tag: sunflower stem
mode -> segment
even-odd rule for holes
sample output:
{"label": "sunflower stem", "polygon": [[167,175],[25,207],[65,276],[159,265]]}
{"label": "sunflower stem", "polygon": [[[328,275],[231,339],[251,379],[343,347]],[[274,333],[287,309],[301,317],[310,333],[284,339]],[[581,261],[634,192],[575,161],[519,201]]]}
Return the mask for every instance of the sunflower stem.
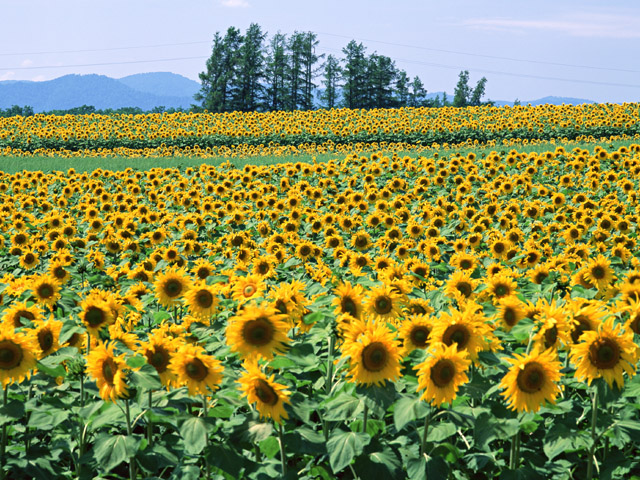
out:
{"label": "sunflower stem", "polygon": [[[130,412],[129,402],[128,398],[124,400],[125,406],[125,414],[127,429],[127,434],[130,438],[132,435],[132,428]],[[129,472],[130,480],[135,480],[136,476],[135,467],[135,462],[133,457],[128,458],[129,468]]]}
{"label": "sunflower stem", "polygon": [[365,403],[363,415],[363,433],[367,433],[368,412],[368,405]]}
{"label": "sunflower stem", "polygon": [[596,447],[597,442],[596,433],[597,416],[598,400],[598,390],[596,385],[593,391],[592,396],[592,410],[591,427],[591,431],[592,445],[589,451],[587,470],[586,480],[592,480],[593,474],[593,466]]}
{"label": "sunflower stem", "polygon": [[286,474],[286,460],[284,444],[282,424],[278,424],[278,431],[277,429],[280,449],[281,465],[282,476],[284,477]]}
{"label": "sunflower stem", "polygon": [[[4,469],[6,461],[5,455],[7,440],[7,424],[5,423],[2,427],[2,437],[0,445],[0,479],[6,478]],[[8,384],[6,384],[3,389],[3,407],[6,408],[8,396]]]}
{"label": "sunflower stem", "polygon": [[326,393],[329,395],[332,389],[333,373],[333,357],[334,353],[335,341],[333,333],[329,334],[329,346],[328,357],[326,383],[325,381],[326,389]]}
{"label": "sunflower stem", "polygon": [[[206,472],[206,479],[209,480],[210,476],[210,467],[208,458],[207,453],[208,453],[209,441],[208,432],[206,432],[206,447],[204,455],[205,464]],[[208,407],[206,394],[202,396],[203,406],[203,414],[205,423],[208,417]]]}
{"label": "sunflower stem", "polygon": [[148,400],[149,416],[147,426],[147,440],[150,447],[154,446],[153,445],[153,424],[151,419],[152,399],[152,390],[148,390]]}
{"label": "sunflower stem", "polygon": [[424,424],[424,428],[423,433],[421,438],[420,451],[420,456],[422,457],[426,452],[426,444],[429,426],[430,416],[428,413],[425,418]]}

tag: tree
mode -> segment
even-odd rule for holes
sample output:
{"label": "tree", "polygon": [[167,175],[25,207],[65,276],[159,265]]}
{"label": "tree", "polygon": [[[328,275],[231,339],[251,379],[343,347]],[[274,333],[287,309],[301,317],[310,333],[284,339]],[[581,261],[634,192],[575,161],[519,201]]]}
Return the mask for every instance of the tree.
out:
{"label": "tree", "polygon": [[367,98],[367,81],[366,77],[367,65],[367,60],[365,57],[365,48],[361,43],[357,43],[352,39],[342,51],[345,55],[344,61],[344,66],[342,70],[343,86],[343,105],[348,108],[364,108]]}
{"label": "tree", "polygon": [[409,105],[409,99],[410,95],[409,88],[409,78],[404,70],[399,70],[401,71],[397,72],[395,86],[395,92],[396,104],[400,107],[404,107]]}
{"label": "tree", "polygon": [[324,106],[329,109],[333,108],[337,105],[338,96],[337,92],[338,84],[341,74],[341,69],[338,60],[333,55],[329,55],[324,65],[324,78],[322,82],[325,88],[323,93],[321,95],[320,99],[323,105]]}
{"label": "tree", "polygon": [[388,57],[374,53],[370,55],[367,61],[366,90],[366,101],[360,106],[367,108],[390,108],[396,106],[393,87],[397,74],[395,63]]}
{"label": "tree", "polygon": [[324,57],[324,54],[316,55],[316,48],[319,43],[316,33],[306,32],[304,36],[302,54],[302,62],[304,73],[304,78],[302,88],[302,95],[300,103],[301,108],[307,110],[314,108],[314,92],[317,87],[314,81],[322,67],[315,67],[319,60]]}
{"label": "tree", "polygon": [[411,107],[419,107],[425,105],[426,102],[427,92],[422,82],[418,76],[415,76],[413,80],[410,85],[410,91],[408,97],[408,105]]}
{"label": "tree", "polygon": [[239,50],[243,40],[238,28],[230,27],[223,39],[217,31],[214,38],[212,53],[206,63],[207,71],[199,74],[201,82],[201,90],[194,97],[196,101],[201,101],[204,108],[209,111],[216,112],[228,111],[239,104],[238,66],[239,60]]}
{"label": "tree", "polygon": [[453,104],[454,107],[463,107],[467,105],[471,94],[471,90],[469,86],[469,72],[466,70],[460,72],[458,82],[454,91],[454,95]]}
{"label": "tree", "polygon": [[258,24],[252,23],[246,31],[239,54],[239,66],[238,70],[239,82],[239,91],[237,97],[237,110],[246,111],[253,111],[259,109],[264,95],[264,89],[263,82],[265,75],[265,58],[264,43],[266,35]]}
{"label": "tree", "polygon": [[286,41],[286,35],[277,32],[271,40],[267,58],[266,73],[267,92],[265,105],[267,110],[282,110],[289,104],[288,99],[288,93],[286,89],[289,76],[289,67],[287,58]]}
{"label": "tree", "polygon": [[485,93],[485,88],[487,81],[486,77],[482,77],[477,83],[471,94],[470,100],[469,100],[468,104],[474,106],[479,106],[482,104],[481,99]]}

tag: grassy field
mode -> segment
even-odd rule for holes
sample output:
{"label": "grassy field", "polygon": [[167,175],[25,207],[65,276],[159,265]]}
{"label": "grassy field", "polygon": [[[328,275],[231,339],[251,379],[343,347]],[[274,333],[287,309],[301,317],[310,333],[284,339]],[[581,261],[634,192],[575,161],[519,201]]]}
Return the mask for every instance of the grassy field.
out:
{"label": "grassy field", "polygon": [[[293,155],[273,157],[230,158],[224,157],[199,158],[187,157],[144,158],[128,157],[109,157],[105,158],[85,157],[73,158],[51,157],[0,157],[0,171],[11,174],[25,170],[46,172],[63,171],[73,168],[79,172],[90,172],[99,168],[114,171],[122,171],[128,168],[133,168],[139,170],[147,170],[153,168],[183,168],[192,167],[196,168],[203,164],[216,166],[228,161],[234,165],[240,168],[247,164],[256,165],[272,165],[281,163],[292,162],[312,163],[314,159],[318,162],[324,162],[333,159],[343,159],[345,154],[335,153],[313,155]],[[561,146],[568,150],[578,147],[592,151],[595,146],[600,146],[610,150],[635,143],[632,139],[608,141],[604,140],[593,142],[547,142],[535,145],[522,145],[517,148],[519,152],[535,152],[553,151],[556,147]],[[419,154],[414,151],[401,151],[395,152],[400,156],[406,156],[415,157],[421,155],[430,157],[437,151],[440,157],[454,155],[458,153],[464,155],[472,151],[479,157],[492,151],[505,152],[509,151],[512,147],[502,146],[484,146],[457,148],[456,146],[429,150]],[[383,154],[391,156],[393,152],[383,150]]]}

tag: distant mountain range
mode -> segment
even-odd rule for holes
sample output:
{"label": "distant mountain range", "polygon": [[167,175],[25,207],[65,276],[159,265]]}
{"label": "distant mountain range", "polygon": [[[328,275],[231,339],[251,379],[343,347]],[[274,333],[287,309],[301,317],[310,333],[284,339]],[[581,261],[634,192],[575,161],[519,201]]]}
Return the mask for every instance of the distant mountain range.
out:
{"label": "distant mountain range", "polygon": [[189,108],[194,102],[193,95],[200,90],[200,84],[183,76],[167,72],[158,72],[132,75],[118,79],[114,79],[103,75],[68,75],[48,81],[37,82],[31,81],[0,81],[0,108],[7,108],[13,105],[33,107],[35,112],[55,110],[64,110],[85,105],[93,106],[97,109],[115,109],[125,107],[138,107],[145,111],[161,106],[168,108]]}
{"label": "distant mountain range", "polygon": [[[0,108],[5,109],[15,105],[33,107],[35,112],[69,109],[86,105],[93,106],[97,109],[116,109],[124,107],[137,107],[143,110],[151,110],[156,107],[175,108],[188,108],[195,102],[192,96],[200,90],[200,84],[183,76],[168,72],[153,72],[133,75],[117,79],[101,75],[68,75],[48,81],[37,82],[31,81],[0,81]],[[597,103],[590,100],[550,96],[534,100],[521,101],[521,105]],[[427,98],[442,97],[442,92],[429,92]],[[513,105],[513,102],[495,101],[496,106]],[[448,101],[453,100],[453,94],[448,94]]]}

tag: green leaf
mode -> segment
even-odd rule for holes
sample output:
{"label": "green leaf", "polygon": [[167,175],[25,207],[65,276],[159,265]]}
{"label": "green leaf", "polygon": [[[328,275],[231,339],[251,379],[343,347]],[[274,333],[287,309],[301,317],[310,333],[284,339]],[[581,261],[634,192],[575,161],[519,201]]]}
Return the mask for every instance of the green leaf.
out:
{"label": "green leaf", "polygon": [[205,423],[203,419],[199,417],[191,417],[184,421],[180,428],[180,434],[184,441],[186,451],[190,454],[197,455],[205,448],[207,441],[207,431]]}
{"label": "green leaf", "polygon": [[395,385],[390,382],[386,382],[384,386],[373,385],[368,387],[362,386],[358,386],[356,389],[356,393],[364,398],[365,403],[371,410],[379,415],[383,415],[386,410],[393,404],[396,394]]}
{"label": "green leaf", "polygon": [[134,356],[128,357],[126,361],[127,365],[132,368],[137,368],[141,367],[147,363],[147,362],[146,358],[142,355],[136,355]]}
{"label": "green leaf", "polygon": [[269,458],[274,458],[279,450],[279,443],[276,437],[270,436],[264,440],[259,443],[259,448],[262,453]]}
{"label": "green leaf", "polygon": [[250,422],[250,425],[247,431],[247,436],[249,440],[253,443],[258,443],[266,439],[272,435],[273,429],[271,423]]}
{"label": "green leaf", "polygon": [[327,444],[327,450],[329,454],[329,459],[332,470],[336,474],[350,464],[352,460],[363,452],[364,447],[368,444],[371,439],[367,434],[352,432],[338,431],[336,434],[332,435]]}
{"label": "green leaf", "polygon": [[311,325],[322,320],[324,316],[322,312],[317,311],[303,316],[302,318],[303,322],[307,325]]}
{"label": "green leaf", "polygon": [[162,388],[162,383],[155,368],[151,365],[145,364],[140,367],[140,370],[131,371],[130,378],[132,384],[144,390],[156,390]]}
{"label": "green leaf", "polygon": [[363,409],[363,403],[361,399],[345,393],[339,395],[334,399],[326,404],[326,410],[327,412],[324,417],[327,421],[336,421],[345,420],[356,416]]}
{"label": "green leaf", "polygon": [[41,360],[37,362],[37,369],[42,372],[49,376],[56,378],[57,377],[62,377],[66,376],[67,372],[63,366],[56,362],[54,366],[51,365],[51,361],[46,360],[50,357],[46,357]]}
{"label": "green leaf", "polygon": [[438,424],[432,428],[429,428],[427,435],[427,441],[432,442],[440,442],[445,439],[455,434],[457,430],[456,426],[452,423],[448,422],[444,422]]}
{"label": "green leaf", "polygon": [[396,430],[399,431],[403,429],[407,424],[424,416],[428,411],[428,407],[426,403],[420,400],[419,396],[415,396],[411,397],[403,397],[395,403],[393,417]]}
{"label": "green leaf", "polygon": [[58,409],[46,408],[40,408],[31,412],[29,419],[28,426],[40,430],[51,430],[67,419],[69,415],[68,411]]}
{"label": "green leaf", "polygon": [[16,400],[12,400],[4,406],[0,406],[0,426],[12,422],[21,418],[25,415],[25,410],[24,403]]}
{"label": "green leaf", "polygon": [[573,431],[562,423],[555,423],[546,434],[543,444],[543,450],[548,459],[551,461],[560,454],[573,447],[572,441]]}
{"label": "green leaf", "polygon": [[127,459],[134,457],[139,445],[140,440],[130,437],[122,435],[110,436],[112,435],[102,435],[96,441],[94,449],[94,454],[99,466],[103,469],[105,473],[111,470]]}

